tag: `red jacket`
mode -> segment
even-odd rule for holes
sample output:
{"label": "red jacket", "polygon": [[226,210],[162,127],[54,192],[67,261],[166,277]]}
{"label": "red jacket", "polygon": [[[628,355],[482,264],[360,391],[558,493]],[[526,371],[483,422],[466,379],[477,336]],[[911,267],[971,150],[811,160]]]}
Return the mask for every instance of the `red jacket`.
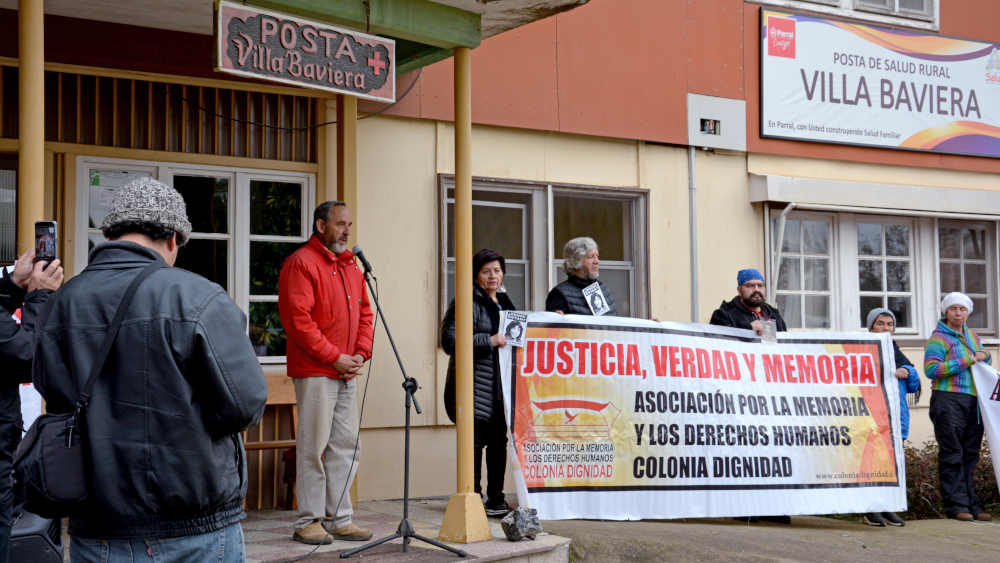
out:
{"label": "red jacket", "polygon": [[335,257],[314,234],[306,243],[285,260],[279,278],[279,310],[282,323],[287,336],[287,372],[290,377],[306,377],[325,376],[341,380],[345,376],[334,368],[333,364],[341,354],[353,355],[361,354],[367,361],[370,357],[373,339],[373,316],[362,273],[354,261],[354,255],[348,249]]}

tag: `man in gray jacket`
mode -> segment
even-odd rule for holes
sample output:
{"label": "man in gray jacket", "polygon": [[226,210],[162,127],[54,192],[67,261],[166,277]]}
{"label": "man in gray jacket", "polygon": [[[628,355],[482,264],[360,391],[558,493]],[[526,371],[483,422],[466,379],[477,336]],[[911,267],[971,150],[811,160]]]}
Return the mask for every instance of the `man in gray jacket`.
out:
{"label": "man in gray jacket", "polygon": [[162,265],[139,286],[93,392],[83,420],[89,464],[89,495],[80,511],[69,518],[72,561],[126,560],[129,554],[143,553],[162,561],[244,561],[245,553],[241,525],[247,484],[246,457],[239,433],[261,418],[267,397],[267,385],[244,328],[245,317],[222,287],[190,272],[172,267],[191,230],[182,196],[171,187],[146,177],[119,189],[100,228],[109,242],[98,245],[90,254],[88,266],[52,297],[48,314],[39,324],[32,381],[47,401],[48,412],[71,412],[98,354],[125,289],[142,270],[153,262]]}

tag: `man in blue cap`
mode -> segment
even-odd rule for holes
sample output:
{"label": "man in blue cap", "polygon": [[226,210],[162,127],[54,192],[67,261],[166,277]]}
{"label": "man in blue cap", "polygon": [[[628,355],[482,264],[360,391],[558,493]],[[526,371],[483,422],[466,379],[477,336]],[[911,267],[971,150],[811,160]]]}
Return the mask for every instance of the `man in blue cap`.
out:
{"label": "man in blue cap", "polygon": [[776,330],[782,332],[788,329],[778,309],[766,303],[766,288],[763,275],[757,270],[752,268],[739,270],[737,278],[737,286],[738,294],[729,302],[724,301],[712,314],[710,324],[753,330],[758,335],[762,335],[763,325],[762,321],[774,320],[776,324]]}
{"label": "man in blue cap", "polygon": [[[753,330],[758,336],[763,333],[763,321],[774,320],[776,325],[776,331],[785,332],[787,327],[777,308],[773,307],[766,303],[766,287],[763,275],[757,269],[747,268],[739,271],[737,277],[737,295],[730,301],[724,301],[713,313],[709,324]],[[735,517],[736,520],[754,522],[763,521],[787,524],[791,524],[791,518],[786,515],[764,515],[758,516]]]}

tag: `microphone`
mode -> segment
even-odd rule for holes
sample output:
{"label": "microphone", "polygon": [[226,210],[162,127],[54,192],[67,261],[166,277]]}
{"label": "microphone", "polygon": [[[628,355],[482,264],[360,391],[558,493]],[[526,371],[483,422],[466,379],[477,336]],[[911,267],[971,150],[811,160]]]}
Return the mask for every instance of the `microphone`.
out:
{"label": "microphone", "polygon": [[365,273],[369,274],[373,272],[373,269],[371,265],[367,260],[360,246],[356,244],[352,249],[352,253],[360,260],[364,268]]}

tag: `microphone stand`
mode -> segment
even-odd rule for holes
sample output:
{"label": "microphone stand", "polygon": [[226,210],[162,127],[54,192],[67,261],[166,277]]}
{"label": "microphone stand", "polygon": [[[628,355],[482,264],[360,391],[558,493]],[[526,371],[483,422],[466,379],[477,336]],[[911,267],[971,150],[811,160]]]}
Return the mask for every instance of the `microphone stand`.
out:
{"label": "microphone stand", "polygon": [[340,558],[347,558],[353,555],[398,538],[402,538],[402,551],[407,553],[410,537],[448,551],[460,557],[466,557],[467,553],[459,549],[447,545],[439,541],[417,534],[408,519],[409,479],[411,414],[411,402],[418,415],[422,413],[421,409],[414,394],[418,387],[418,382],[413,378],[407,375],[387,323],[372,283],[372,276],[369,268],[364,268],[364,277],[393,351],[398,365],[402,373],[403,381],[402,386],[405,392],[405,435],[404,458],[404,483],[403,512],[402,519],[395,533],[391,535],[372,541],[360,547],[340,553]]}

